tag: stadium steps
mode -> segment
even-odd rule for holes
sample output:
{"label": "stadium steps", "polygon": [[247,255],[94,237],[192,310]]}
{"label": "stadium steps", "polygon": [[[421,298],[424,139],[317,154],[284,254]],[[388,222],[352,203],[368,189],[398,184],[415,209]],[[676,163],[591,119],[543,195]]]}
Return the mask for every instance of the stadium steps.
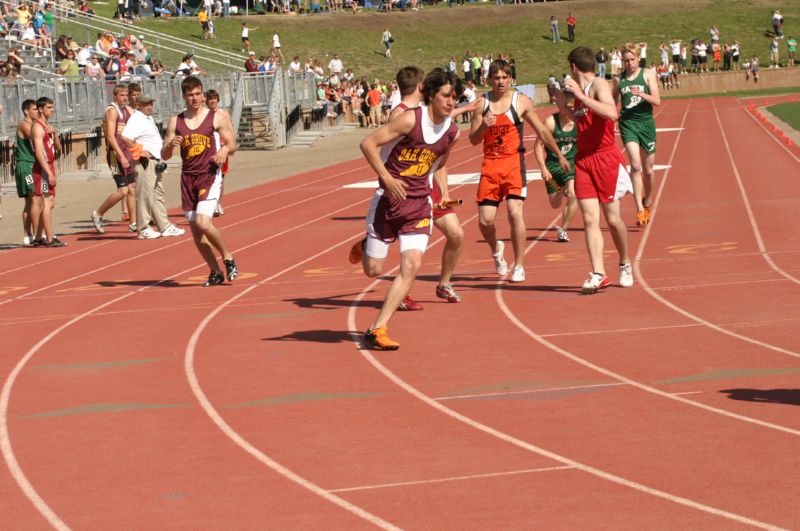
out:
{"label": "stadium steps", "polygon": [[239,126],[237,141],[237,145],[239,149],[272,149],[272,136],[269,125],[269,116],[266,105],[257,107],[245,107],[242,111]]}

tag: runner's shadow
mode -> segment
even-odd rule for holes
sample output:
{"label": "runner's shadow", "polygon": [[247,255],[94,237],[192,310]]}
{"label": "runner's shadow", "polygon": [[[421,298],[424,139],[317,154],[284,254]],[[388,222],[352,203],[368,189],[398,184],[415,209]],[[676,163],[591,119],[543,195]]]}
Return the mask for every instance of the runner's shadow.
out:
{"label": "runner's shadow", "polygon": [[0,251],[3,251],[13,249],[24,246],[20,244],[4,243],[5,244],[0,244]]}
{"label": "runner's shadow", "polygon": [[106,234],[102,235],[97,234],[92,236],[82,236],[75,239],[78,241],[94,241],[117,240],[137,240],[135,234],[128,233],[130,234],[115,236]]}
{"label": "runner's shadow", "polygon": [[161,287],[165,288],[194,287],[198,286],[200,284],[182,284],[171,279],[166,280],[132,280],[110,281],[99,281],[94,283],[98,286],[107,287],[131,286],[136,287]]}
{"label": "runner's shadow", "polygon": [[297,331],[281,336],[262,338],[262,341],[292,341],[309,342],[330,344],[343,343],[353,343],[357,338],[356,334],[346,331],[324,330],[306,330],[302,331]]}
{"label": "runner's shadow", "polygon": [[[353,297],[359,294],[360,292],[327,297],[305,298],[296,298],[284,299],[284,302],[289,302],[294,304],[301,308],[331,310],[339,308],[349,307],[353,304],[353,300],[343,299],[345,297]],[[359,307],[365,308],[366,307],[379,308],[383,305],[381,301],[362,301],[358,302]]]}
{"label": "runner's shadow", "polygon": [[740,388],[738,389],[721,390],[720,392],[729,394],[728,398],[735,400],[793,405],[800,405],[800,389],[767,389],[763,390],[757,389],[752,389]]}

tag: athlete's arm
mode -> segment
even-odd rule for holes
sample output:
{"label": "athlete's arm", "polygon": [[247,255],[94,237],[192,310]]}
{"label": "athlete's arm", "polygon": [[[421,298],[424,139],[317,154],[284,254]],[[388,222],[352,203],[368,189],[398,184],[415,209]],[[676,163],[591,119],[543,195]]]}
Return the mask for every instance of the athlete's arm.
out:
{"label": "athlete's arm", "polygon": [[547,128],[536,114],[532,103],[528,97],[520,94],[519,99],[519,103],[522,108],[522,116],[527,123],[537,131],[537,140],[541,140],[558,158],[560,167],[566,172],[570,172],[570,163],[560,151],[550,129]]}
{"label": "athlete's arm", "polygon": [[235,140],[231,123],[229,119],[222,115],[215,113],[214,118],[214,125],[224,143],[217,152],[213,159],[216,164],[221,165],[223,164],[228,156],[233,154],[236,150]]}
{"label": "athlete's arm", "polygon": [[117,119],[118,115],[117,110],[113,107],[109,107],[106,111],[104,117],[105,123],[106,143],[115,152],[117,160],[121,167],[125,169],[129,168],[130,164],[123,152],[116,139],[117,123]]}
{"label": "athlete's arm", "polygon": [[482,141],[485,130],[495,124],[496,119],[493,113],[489,110],[485,113],[481,112],[485,105],[485,97],[482,97],[476,100],[475,107],[471,121],[469,139],[472,145],[479,145]]}
{"label": "athlete's arm", "polygon": [[177,119],[174,115],[170,120],[166,132],[161,152],[161,156],[162,160],[168,160],[172,157],[174,148],[179,147],[182,141],[182,137],[175,134]]}
{"label": "athlete's arm", "polygon": [[[542,177],[545,181],[550,181],[553,177],[546,166],[545,161],[546,156],[545,151],[545,147],[543,141],[537,136],[534,146],[534,155],[541,171]],[[552,132],[555,127],[555,121],[552,115],[546,118],[544,124],[547,129]]]}
{"label": "athlete's arm", "polygon": [[56,182],[55,176],[52,172],[47,160],[45,153],[44,141],[45,135],[45,130],[40,123],[34,123],[31,129],[31,141],[33,145],[35,158],[42,171],[47,175],[50,186],[54,186]]}
{"label": "athlete's arm", "polygon": [[60,158],[62,151],[62,147],[59,135],[56,132],[54,127],[48,124],[48,128],[53,135],[54,141],[54,156],[56,159]]}
{"label": "athlete's arm", "polygon": [[380,155],[380,147],[410,133],[415,125],[415,113],[404,113],[399,116],[364,139],[359,146],[367,161],[376,173],[389,195],[395,199],[402,200],[406,198],[406,185],[404,181],[395,178],[386,170]]}
{"label": "athlete's arm", "polygon": [[644,78],[649,88],[650,94],[647,94],[640,91],[638,94],[643,100],[648,102],[653,106],[660,106],[660,95],[659,88],[656,76],[649,70],[644,71]]}
{"label": "athlete's arm", "polygon": [[603,118],[615,121],[618,119],[618,114],[610,88],[606,80],[601,78],[595,78],[590,95],[585,95],[578,82],[571,78],[566,80],[566,85],[573,93],[576,99],[585,105],[595,113]]}

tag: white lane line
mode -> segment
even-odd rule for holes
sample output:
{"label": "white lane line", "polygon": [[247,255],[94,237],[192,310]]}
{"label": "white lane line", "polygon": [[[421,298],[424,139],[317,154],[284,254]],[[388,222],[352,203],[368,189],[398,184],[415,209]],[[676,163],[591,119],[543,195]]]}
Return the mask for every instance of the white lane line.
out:
{"label": "white lane line", "polygon": [[519,395],[560,391],[577,390],[623,386],[623,383],[606,383],[602,384],[594,384],[563,387],[527,389],[522,390],[490,392],[462,395],[435,397],[432,399],[441,401],[478,398],[501,396],[510,396]]}
{"label": "white lane line", "polygon": [[469,475],[425,480],[401,482],[342,488],[335,489],[331,489],[327,492],[339,493],[401,487],[410,486],[434,484],[458,481],[465,481],[478,479],[500,477],[517,475],[575,469],[571,466],[554,466],[540,468],[524,469],[512,471]]}
{"label": "white lane line", "polygon": [[686,392],[682,392],[672,393],[674,397],[675,396],[681,396],[688,395],[701,394],[704,392],[702,391],[690,391]]}
{"label": "white lane line", "polygon": [[[18,248],[19,249],[24,249],[34,254],[44,252],[53,252],[57,253],[48,258],[34,262],[28,263],[22,266],[0,272],[0,276],[25,269],[39,266],[55,260],[66,258],[81,253],[112,243],[115,240],[107,240],[96,245],[92,245],[73,250],[66,251],[65,249],[57,250],[36,248],[38,249]],[[74,249],[71,245],[69,249]]]}
{"label": "white lane line", "polygon": [[[642,258],[651,232],[657,218],[658,209],[663,195],[663,191],[669,178],[670,170],[666,171],[659,187],[655,201],[652,206],[651,215],[651,223],[646,225],[636,254],[633,260],[634,271],[638,282],[649,295],[667,307],[689,319],[720,333],[760,347],[800,359],[800,353],[796,352],[749,337],[726,329],[684,309],[671,302],[651,288],[642,272],[641,267]],[[683,131],[679,131],[678,135],[670,157],[669,164],[671,165],[677,151],[677,147],[681,138]],[[682,121],[683,126],[691,104],[691,100]]]}
{"label": "white lane line", "polygon": [[734,174],[751,226],[754,235],[757,243],[758,249],[761,255],[771,268],[789,280],[800,285],[800,279],[793,276],[781,268],[774,262],[767,249],[762,236],[749,199],[731,150],[724,127],[721,122],[719,114],[714,98],[712,98],[712,105],[717,123],[719,127],[730,164]]}
{"label": "white lane line", "polygon": [[[624,334],[634,332],[659,331],[687,328],[694,328],[704,326],[698,323],[690,323],[692,324],[655,326],[649,327],[638,327],[610,329],[592,330],[560,333],[540,334],[544,338],[567,336],[566,337],[585,335],[606,334]],[[745,321],[722,323],[721,326],[729,327],[746,326],[756,326],[774,324],[778,322],[785,322],[796,321],[800,318],[787,318],[783,319],[776,319],[752,321]]]}

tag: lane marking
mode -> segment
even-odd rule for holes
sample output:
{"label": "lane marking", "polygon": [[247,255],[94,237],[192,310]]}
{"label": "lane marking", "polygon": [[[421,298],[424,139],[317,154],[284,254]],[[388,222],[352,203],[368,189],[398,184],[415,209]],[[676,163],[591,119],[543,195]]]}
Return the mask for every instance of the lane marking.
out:
{"label": "lane marking", "polygon": [[553,392],[556,391],[577,390],[581,390],[597,388],[616,387],[626,385],[623,383],[605,383],[603,384],[594,384],[574,386],[547,388],[529,389],[510,391],[505,391],[481,393],[438,397],[432,399],[440,401],[479,398],[497,396],[503,396]]}
{"label": "lane marking", "polygon": [[457,481],[461,481],[517,475],[575,469],[571,466],[554,466],[540,468],[524,469],[512,471],[469,475],[413,481],[378,484],[372,485],[332,489],[328,490],[335,493],[360,491],[392,488],[410,486],[436,484]]}

